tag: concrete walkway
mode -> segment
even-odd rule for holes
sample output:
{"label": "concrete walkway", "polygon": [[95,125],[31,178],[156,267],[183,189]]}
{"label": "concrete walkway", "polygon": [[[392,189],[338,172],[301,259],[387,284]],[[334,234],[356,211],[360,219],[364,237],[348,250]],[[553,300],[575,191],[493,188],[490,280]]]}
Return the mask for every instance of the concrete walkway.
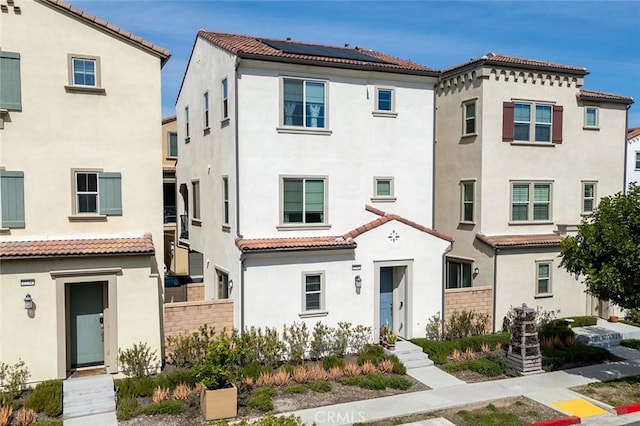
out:
{"label": "concrete walkway", "polygon": [[[408,370],[408,374],[431,388],[430,390],[302,410],[289,413],[300,417],[306,424],[315,424],[348,425],[360,422],[370,422],[389,418],[429,412],[454,407],[463,407],[467,404],[480,403],[510,397],[524,396],[551,407],[568,415],[580,414],[583,424],[600,425],[622,425],[640,422],[640,413],[616,416],[611,407],[573,392],[567,389],[599,381],[605,381],[631,376],[640,375],[640,351],[617,346],[609,349],[612,353],[625,360],[617,362],[493,381],[467,384],[434,366],[418,368]],[[437,418],[414,423],[423,426],[450,426],[451,422],[441,418]]]}

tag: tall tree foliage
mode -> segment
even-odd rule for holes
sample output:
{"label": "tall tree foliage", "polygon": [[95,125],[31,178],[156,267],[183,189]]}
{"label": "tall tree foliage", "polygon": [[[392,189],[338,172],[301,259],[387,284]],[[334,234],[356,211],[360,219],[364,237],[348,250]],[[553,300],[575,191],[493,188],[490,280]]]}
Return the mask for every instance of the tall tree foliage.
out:
{"label": "tall tree foliage", "polygon": [[631,184],[627,193],[622,193],[602,198],[598,206],[591,215],[585,218],[579,226],[577,235],[565,238],[561,244],[561,265],[571,273],[583,275],[587,289],[587,293],[605,301],[610,301],[624,308],[633,309],[640,308],[640,187]]}

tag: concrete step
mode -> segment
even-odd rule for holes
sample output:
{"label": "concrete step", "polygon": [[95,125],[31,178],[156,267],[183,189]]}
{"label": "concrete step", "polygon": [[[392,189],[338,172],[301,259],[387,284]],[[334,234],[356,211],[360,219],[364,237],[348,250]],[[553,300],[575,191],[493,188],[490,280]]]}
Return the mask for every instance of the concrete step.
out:
{"label": "concrete step", "polygon": [[[116,409],[116,398],[113,379],[111,375],[103,374],[103,375],[74,378],[69,378],[63,382],[63,417],[66,419],[70,418],[83,417],[106,413],[113,413]],[[83,424],[92,424],[93,423],[86,422]]]}
{"label": "concrete step", "polygon": [[115,412],[116,408],[115,400],[110,401],[106,401],[91,403],[83,404],[72,407],[67,407],[63,408],[63,418],[69,418],[80,417],[104,413]]}
{"label": "concrete step", "polygon": [[421,360],[417,360],[403,361],[403,365],[405,366],[407,370],[425,367],[433,366],[434,364],[432,360],[431,361],[428,357],[425,359]]}
{"label": "concrete step", "polygon": [[392,351],[385,348],[385,353],[395,355],[403,364],[408,369],[425,367],[433,365],[433,361],[430,360],[427,354],[423,352],[422,348],[406,340],[400,340],[396,343],[395,350]]}
{"label": "concrete step", "polygon": [[65,419],[63,423],[64,426],[85,426],[89,425],[94,426],[118,426],[118,423],[115,411],[114,412],[106,413],[97,414],[81,417]]}

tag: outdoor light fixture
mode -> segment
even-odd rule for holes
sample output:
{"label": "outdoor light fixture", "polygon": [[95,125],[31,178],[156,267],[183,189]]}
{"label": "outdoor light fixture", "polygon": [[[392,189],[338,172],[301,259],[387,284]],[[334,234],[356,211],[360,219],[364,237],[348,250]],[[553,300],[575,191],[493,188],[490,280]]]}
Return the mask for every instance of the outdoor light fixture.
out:
{"label": "outdoor light fixture", "polygon": [[362,280],[360,276],[361,275],[356,275],[355,278],[355,285],[356,293],[359,294],[362,286]]}
{"label": "outdoor light fixture", "polygon": [[475,267],[474,271],[474,275],[478,275],[479,273],[479,268],[477,267]]}
{"label": "outdoor light fixture", "polygon": [[233,281],[231,278],[228,282],[228,290],[231,291],[233,287]]}
{"label": "outdoor light fixture", "polygon": [[26,310],[30,310],[33,309],[33,300],[30,294],[28,292],[24,298],[24,307]]}

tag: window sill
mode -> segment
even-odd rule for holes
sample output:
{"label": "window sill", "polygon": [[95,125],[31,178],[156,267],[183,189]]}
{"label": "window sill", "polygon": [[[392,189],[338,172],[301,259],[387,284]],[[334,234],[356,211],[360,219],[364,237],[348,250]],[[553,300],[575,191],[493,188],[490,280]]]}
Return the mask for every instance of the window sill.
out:
{"label": "window sill", "polygon": [[391,118],[395,118],[399,115],[398,114],[397,112],[385,111],[372,111],[372,115],[375,117],[382,117]]}
{"label": "window sill", "polygon": [[105,215],[93,214],[77,214],[75,215],[70,215],[68,218],[70,222],[89,222],[93,221],[97,222],[99,221],[106,222],[107,220],[107,216]]}
{"label": "window sill", "polygon": [[372,197],[371,200],[371,202],[380,202],[384,203],[385,202],[394,202],[396,201],[396,197]]}
{"label": "window sill", "polygon": [[594,131],[599,131],[600,129],[599,127],[595,126],[583,126],[583,130]]}
{"label": "window sill", "polygon": [[475,226],[476,224],[476,222],[472,221],[459,221],[459,225],[464,225]]}
{"label": "window sill", "polygon": [[221,120],[221,128],[227,127],[230,123],[230,118],[228,117]]}
{"label": "window sill", "polygon": [[332,134],[332,131],[323,129],[315,128],[307,128],[299,127],[301,128],[289,127],[277,127],[276,130],[278,133],[301,134],[303,134],[329,136]]}
{"label": "window sill", "polygon": [[190,143],[190,137],[186,137],[184,141],[185,141],[185,145],[186,144]]}
{"label": "window sill", "polygon": [[525,225],[553,225],[553,221],[547,220],[543,221],[512,221],[508,222],[508,225],[512,226]]}
{"label": "window sill", "polygon": [[519,141],[517,142],[510,142],[510,145],[515,146],[528,146],[545,147],[549,148],[549,147],[553,148],[557,145],[556,143],[548,142],[533,142]]}
{"label": "window sill", "polygon": [[176,156],[168,156],[164,158],[167,160],[176,160],[179,158]]}
{"label": "window sill", "polygon": [[106,95],[106,90],[103,88],[97,87],[65,85],[64,88],[67,93],[80,93],[89,94],[102,95]]}
{"label": "window sill", "polygon": [[191,218],[191,225],[196,226],[202,226],[202,221],[201,219],[197,219],[193,218],[192,220]]}
{"label": "window sill", "polygon": [[206,136],[210,134],[210,127],[207,127],[203,129],[203,136]]}
{"label": "window sill", "polygon": [[464,139],[465,138],[474,138],[478,136],[478,133],[467,133],[469,134],[464,134],[460,137]]}
{"label": "window sill", "polygon": [[553,297],[553,294],[550,293],[547,293],[543,294],[537,294],[533,297],[536,299],[551,298]]}
{"label": "window sill", "polygon": [[228,233],[230,232],[231,228],[229,225],[222,225],[221,228],[222,231]]}
{"label": "window sill", "polygon": [[0,234],[10,234],[10,228],[0,228]]}
{"label": "window sill", "polygon": [[306,318],[323,317],[328,315],[328,311],[327,311],[321,310],[323,311],[308,311],[300,313],[299,316],[301,318]]}
{"label": "window sill", "polygon": [[284,225],[279,225],[275,228],[280,231],[287,231],[308,230],[327,230],[331,228],[331,225],[327,224],[308,225],[306,224],[288,224]]}

